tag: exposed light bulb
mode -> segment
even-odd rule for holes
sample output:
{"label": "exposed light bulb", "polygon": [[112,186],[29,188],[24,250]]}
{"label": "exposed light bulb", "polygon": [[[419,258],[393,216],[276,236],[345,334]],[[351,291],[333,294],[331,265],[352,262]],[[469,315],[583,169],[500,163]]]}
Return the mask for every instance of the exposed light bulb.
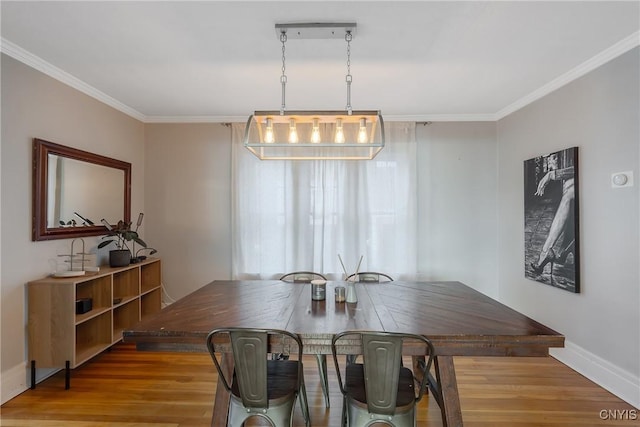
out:
{"label": "exposed light bulb", "polygon": [[311,142],[314,143],[320,143],[321,141],[319,126],[319,119],[315,118],[313,120],[313,124],[311,136]]}
{"label": "exposed light bulb", "polygon": [[266,143],[273,143],[275,139],[274,138],[273,126],[273,122],[271,118],[267,118],[266,121],[266,127],[264,141]]}
{"label": "exposed light bulb", "polygon": [[340,143],[340,144],[345,142],[344,130],[343,129],[342,119],[337,118],[339,119],[336,119],[336,128],[335,139],[335,143]]}
{"label": "exposed light bulb", "polygon": [[367,131],[366,124],[366,118],[361,118],[360,120],[360,124],[357,139],[358,143],[367,143],[368,141]]}
{"label": "exposed light bulb", "polygon": [[290,119],[289,133],[289,137],[288,139],[289,143],[298,143],[298,135],[296,127],[295,120],[294,119]]}

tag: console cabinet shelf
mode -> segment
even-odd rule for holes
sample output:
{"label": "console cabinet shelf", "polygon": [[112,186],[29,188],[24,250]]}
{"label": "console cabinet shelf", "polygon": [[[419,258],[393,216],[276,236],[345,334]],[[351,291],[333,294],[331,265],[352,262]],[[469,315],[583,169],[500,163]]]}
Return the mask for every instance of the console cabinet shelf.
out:
{"label": "console cabinet shelf", "polygon": [[[35,384],[35,367],[50,368],[63,367],[74,368],[108,348],[122,339],[122,331],[132,326],[145,317],[160,311],[162,291],[161,286],[161,260],[156,258],[149,258],[139,263],[117,268],[101,267],[100,272],[83,276],[59,278],[49,277],[28,283],[28,344],[29,358],[32,362],[32,388]],[[76,314],[76,300],[90,298],[92,302],[92,310],[82,314]]]}

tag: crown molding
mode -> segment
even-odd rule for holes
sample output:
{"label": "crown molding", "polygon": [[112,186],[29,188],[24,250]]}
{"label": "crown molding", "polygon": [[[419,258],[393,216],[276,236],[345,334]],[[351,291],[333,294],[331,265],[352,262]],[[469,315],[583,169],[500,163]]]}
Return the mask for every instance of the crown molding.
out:
{"label": "crown molding", "polygon": [[383,118],[385,122],[457,122],[473,122],[496,121],[494,114],[432,114],[410,115],[388,115],[382,114]]}
{"label": "crown molding", "polygon": [[[459,121],[464,122],[487,121],[495,121],[495,115],[491,114],[435,114],[413,115],[383,115],[384,122],[448,122]],[[249,114],[246,116],[147,116],[144,123],[223,123],[246,122]]]}
{"label": "crown molding", "polygon": [[499,111],[495,115],[495,120],[499,120],[507,116],[575,80],[579,78],[619,56],[640,45],[640,31],[634,33],[603,51],[569,71],[515,102]]}
{"label": "crown molding", "polygon": [[225,123],[246,122],[250,114],[245,115],[247,116],[146,116],[145,123]]}
{"label": "crown molding", "polygon": [[15,44],[4,38],[0,38],[0,51],[17,60],[59,81],[97,100],[142,122],[146,121],[145,115],[102,92],[79,79]]}

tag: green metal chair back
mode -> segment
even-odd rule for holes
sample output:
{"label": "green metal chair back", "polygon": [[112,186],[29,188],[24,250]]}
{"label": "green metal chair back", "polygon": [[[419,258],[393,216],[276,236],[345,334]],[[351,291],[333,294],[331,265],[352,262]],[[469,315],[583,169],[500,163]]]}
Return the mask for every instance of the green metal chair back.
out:
{"label": "green metal chair back", "polygon": [[[429,381],[429,373],[434,355],[433,344],[426,338],[419,335],[398,333],[354,330],[337,333],[332,340],[332,352],[339,385],[343,396],[342,425],[353,427],[368,426],[376,422],[382,422],[395,427],[413,427],[415,423],[415,405],[423,396]],[[414,372],[402,365],[403,346],[410,344],[420,348],[419,353],[425,356],[426,362],[421,366],[415,368],[421,372]],[[338,361],[338,354],[362,355],[363,363],[346,363],[344,379]],[[421,377],[416,395],[416,377]]]}
{"label": "green metal chair back", "polygon": [[[211,331],[207,338],[206,344],[218,372],[219,379],[231,396],[228,419],[228,426],[241,427],[247,418],[254,416],[265,418],[274,426],[290,426],[292,423],[295,401],[299,397],[306,425],[310,425],[308,406],[303,376],[302,357],[303,346],[299,336],[285,330],[244,328],[222,328]],[[229,351],[233,353],[234,369],[231,379],[226,377],[216,354]],[[297,351],[297,360],[268,360],[268,353],[277,352],[289,355],[292,350]]]}

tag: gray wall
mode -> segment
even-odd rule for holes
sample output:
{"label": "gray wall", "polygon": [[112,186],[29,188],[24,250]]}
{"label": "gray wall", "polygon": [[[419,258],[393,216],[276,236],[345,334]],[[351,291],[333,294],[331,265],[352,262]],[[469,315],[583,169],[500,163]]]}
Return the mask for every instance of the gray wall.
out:
{"label": "gray wall", "polygon": [[460,281],[495,298],[498,292],[497,271],[497,222],[496,126],[494,122],[438,122],[430,124],[417,126],[418,156],[418,267],[419,277],[426,280],[453,280]]}
{"label": "gray wall", "polygon": [[148,124],[146,128],[145,181],[147,185],[145,195],[147,243],[159,250],[159,254],[163,259],[163,281],[170,297],[176,299],[186,295],[215,279],[231,279],[231,128],[220,124]]}
{"label": "gray wall", "polygon": [[[22,392],[26,383],[26,283],[54,272],[58,254],[69,252],[71,240],[31,242],[32,158],[32,139],[36,137],[132,163],[132,212],[144,211],[144,124],[7,56],[2,54],[1,73],[2,113],[1,148],[1,251],[0,282],[1,302],[1,341],[2,401],[18,392]],[[95,247],[96,238],[86,238],[87,250]]]}
{"label": "gray wall", "polygon": [[[499,296],[503,302],[566,335],[571,350],[557,353],[560,358],[590,358],[582,372],[595,378],[595,372],[586,372],[592,362],[609,372],[604,380],[627,382],[635,404],[640,404],[637,382],[640,375],[640,351],[639,198],[638,194],[639,148],[639,48],[631,51],[534,103],[498,122],[498,221]],[[573,146],[579,147],[579,204],[582,275],[581,294],[574,294],[525,279],[523,268],[523,160]],[[635,187],[611,189],[611,173],[630,170],[635,171]]]}

